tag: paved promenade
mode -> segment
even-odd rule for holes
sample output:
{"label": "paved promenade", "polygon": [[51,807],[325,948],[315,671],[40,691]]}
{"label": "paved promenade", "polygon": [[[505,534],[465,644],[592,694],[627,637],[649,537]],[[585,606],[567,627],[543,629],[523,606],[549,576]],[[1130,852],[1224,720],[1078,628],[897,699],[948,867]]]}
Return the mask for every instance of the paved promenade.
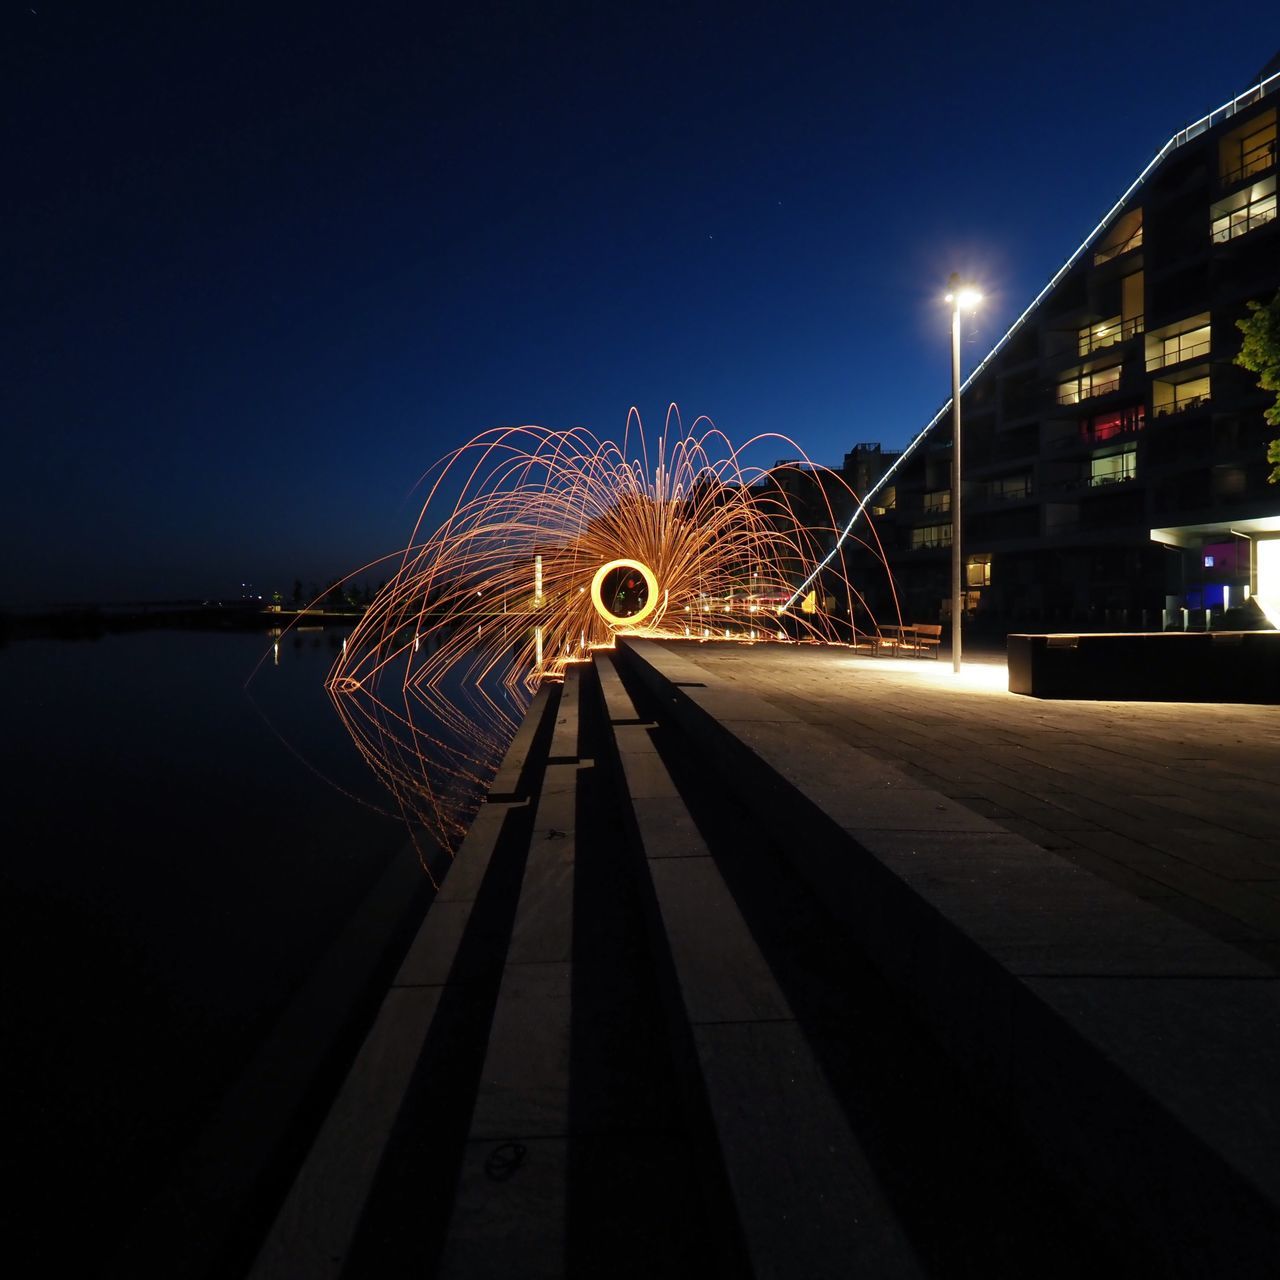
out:
{"label": "paved promenade", "polygon": [[856,747],[896,765],[922,784],[1280,969],[1280,709],[1271,706],[1043,701],[1007,693],[1003,661],[985,654],[967,662],[957,680],[945,650],[939,660],[861,657],[842,649],[761,645],[750,648],[674,645],[671,649],[724,681],[741,687]]}
{"label": "paved promenade", "polygon": [[627,637],[540,691],[301,1163],[236,1231],[257,1259],[240,1269],[261,1280],[418,1275],[457,1278],[716,1274],[727,1277],[1075,1277],[1094,1269],[1124,1275],[1274,1277],[1280,1245],[1280,830],[1271,796],[1280,768],[1280,719],[1274,707],[1048,702],[1007,694],[1004,663],[977,657],[958,680],[946,660],[874,659],[836,648],[712,645]]}

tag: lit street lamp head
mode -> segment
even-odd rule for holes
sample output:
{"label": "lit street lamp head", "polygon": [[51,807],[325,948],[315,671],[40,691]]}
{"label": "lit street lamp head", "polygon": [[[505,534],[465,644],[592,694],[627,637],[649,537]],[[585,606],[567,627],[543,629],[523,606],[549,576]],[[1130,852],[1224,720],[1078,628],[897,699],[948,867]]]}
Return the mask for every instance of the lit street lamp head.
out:
{"label": "lit street lamp head", "polygon": [[944,298],[946,302],[953,303],[956,309],[974,309],[982,300],[982,295],[980,291],[968,285],[962,283],[958,274],[954,273],[948,279],[948,291]]}

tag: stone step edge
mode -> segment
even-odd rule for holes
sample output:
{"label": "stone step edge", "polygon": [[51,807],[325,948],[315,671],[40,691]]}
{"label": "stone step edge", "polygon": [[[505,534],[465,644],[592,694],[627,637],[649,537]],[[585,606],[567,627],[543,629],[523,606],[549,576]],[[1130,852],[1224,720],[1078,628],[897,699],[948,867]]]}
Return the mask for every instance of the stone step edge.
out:
{"label": "stone step edge", "polygon": [[381,1006],[260,1247],[249,1275],[255,1280],[289,1280],[303,1274],[314,1280],[340,1277],[443,990],[452,978],[451,970],[471,915],[471,908],[509,816],[529,806],[527,762],[539,728],[556,703],[546,685],[536,694],[507,750],[489,795],[459,848]]}
{"label": "stone step edge", "polygon": [[611,754],[630,837],[637,850],[650,937],[675,1048],[677,1070],[698,1111],[705,1102],[714,1128],[715,1151],[702,1155],[715,1160],[727,1183],[741,1243],[754,1274],[783,1277],[841,1276],[862,1271],[884,1277],[916,1277],[925,1274],[806,1038],[699,833],[606,653],[595,654]]}
{"label": "stone step edge", "polygon": [[[1269,1275],[1280,1252],[1280,1112],[1265,1102],[1268,1079],[1280,1081],[1280,979],[1213,938],[1210,948],[1240,959],[1237,978],[1163,977],[1149,982],[1103,977],[1081,979],[1020,977],[977,943],[919,883],[911,883],[806,797],[786,775],[796,763],[767,759],[718,720],[714,709],[756,698],[763,724],[792,722],[834,754],[858,755],[855,749],[725,682],[696,662],[696,647],[624,637],[618,653],[736,792],[774,832],[799,872],[863,942],[868,956],[905,995],[971,1082],[1024,1132],[1044,1163],[1074,1188],[1094,1211],[1116,1214],[1117,1229],[1136,1219],[1142,1242],[1161,1251],[1175,1274],[1203,1274],[1207,1267],[1228,1267],[1234,1275]],[[1218,1051],[1223,1034],[1233,1034],[1261,1101],[1257,1107],[1235,1106],[1230,1060]],[[1184,1070],[1182,1091],[1132,1049],[1139,1034]],[[1249,1030],[1265,1032],[1258,1045],[1216,1010],[1227,996],[1257,1016]],[[1023,841],[1046,866],[1065,861]],[[1019,839],[986,822],[983,829],[1005,843]],[[918,961],[903,963],[903,937]],[[911,782],[913,804],[928,794]],[[1194,1098],[1184,1085],[1188,1074],[1199,1087]],[[1125,1159],[1114,1158],[1122,1140]]]}

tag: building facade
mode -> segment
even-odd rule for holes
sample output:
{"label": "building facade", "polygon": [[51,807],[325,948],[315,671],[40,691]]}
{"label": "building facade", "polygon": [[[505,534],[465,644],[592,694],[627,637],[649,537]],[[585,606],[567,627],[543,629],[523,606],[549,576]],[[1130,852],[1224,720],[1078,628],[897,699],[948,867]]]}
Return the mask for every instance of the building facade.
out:
{"label": "building facade", "polygon": [[[1273,69],[1253,90],[1172,138],[1132,188],[965,384],[962,395],[963,553],[967,614],[993,631],[1086,627],[1155,628],[1262,624],[1257,596],[1280,595],[1280,583],[1268,582],[1272,562],[1280,572],[1280,487],[1267,484],[1266,442],[1278,433],[1262,416],[1275,397],[1235,363],[1248,301],[1268,302],[1280,289],[1280,221],[1277,217],[1277,111],[1280,77]],[[875,496],[876,526],[891,558],[904,618],[927,622],[949,613],[951,539],[951,415],[945,410]]]}

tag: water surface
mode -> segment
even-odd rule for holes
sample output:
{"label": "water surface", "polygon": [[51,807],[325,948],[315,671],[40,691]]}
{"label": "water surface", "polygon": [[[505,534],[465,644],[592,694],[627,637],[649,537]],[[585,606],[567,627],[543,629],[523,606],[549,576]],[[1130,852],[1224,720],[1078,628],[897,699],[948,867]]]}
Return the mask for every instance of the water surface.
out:
{"label": "water surface", "polygon": [[[250,634],[153,631],[89,641],[26,641],[0,649],[5,802],[0,813],[0,935],[5,977],[0,1014],[5,1066],[6,1143],[24,1188],[13,1220],[46,1221],[51,1200],[73,1211],[75,1230],[109,1240],[185,1148],[298,986],[393,856],[410,857],[403,823],[355,802],[384,800],[333,711],[321,684],[343,636],[333,631],[285,636],[274,655],[270,637]],[[265,651],[267,658],[246,696],[242,685]],[[54,1257],[61,1242],[50,1238],[39,1251]]]}

